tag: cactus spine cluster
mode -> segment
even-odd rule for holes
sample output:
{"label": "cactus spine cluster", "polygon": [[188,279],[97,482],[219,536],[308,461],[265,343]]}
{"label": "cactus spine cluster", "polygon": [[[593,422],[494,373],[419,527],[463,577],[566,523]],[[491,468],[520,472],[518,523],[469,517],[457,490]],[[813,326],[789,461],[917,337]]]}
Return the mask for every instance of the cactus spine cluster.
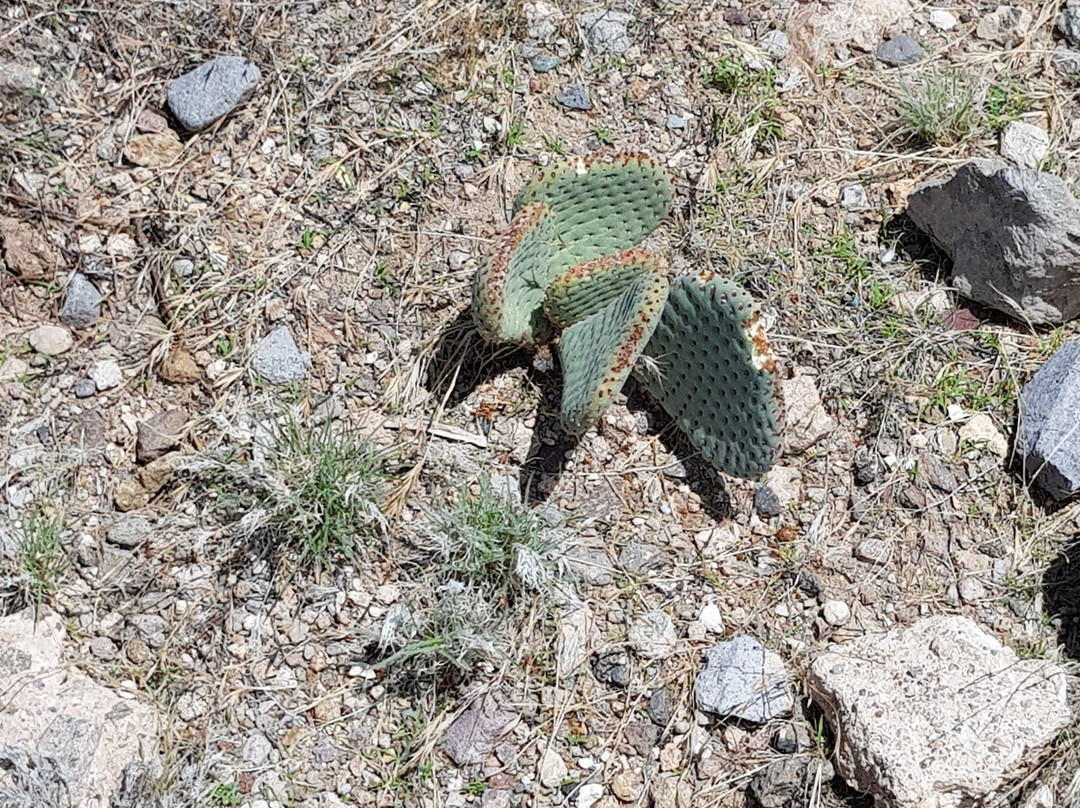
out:
{"label": "cactus spine cluster", "polygon": [[[588,158],[547,170],[523,190],[516,201],[514,221],[476,274],[472,316],[483,338],[528,347],[543,344],[558,334],[558,349],[564,380],[561,419],[567,431],[580,435],[595,424],[634,368],[641,382],[716,468],[743,477],[761,476],[775,462],[779,447],[774,364],[749,296],[732,284],[716,278],[679,278],[669,285],[667,261],[640,245],[661,223],[671,210],[672,188],[666,172],[651,157],[625,153],[608,162]],[[642,355],[648,358],[646,369],[638,365]]]}

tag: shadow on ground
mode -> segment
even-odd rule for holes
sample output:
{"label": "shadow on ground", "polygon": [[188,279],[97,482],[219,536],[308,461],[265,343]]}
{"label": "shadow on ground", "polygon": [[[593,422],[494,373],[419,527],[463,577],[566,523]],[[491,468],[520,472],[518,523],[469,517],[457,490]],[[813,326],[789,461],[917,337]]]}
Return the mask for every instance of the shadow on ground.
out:
{"label": "shadow on ground", "polygon": [[[558,416],[561,397],[562,377],[556,360],[549,372],[535,370],[534,357],[523,349],[486,343],[473,326],[470,310],[466,309],[442,330],[425,378],[427,389],[441,402],[445,397],[447,409],[459,405],[478,387],[515,368],[527,368],[532,383],[540,390],[532,442],[519,479],[528,505],[537,506],[547,501],[555,490],[565,470],[567,454],[577,446],[580,438],[567,434],[561,427]],[[731,516],[731,498],[720,475],[702,459],[667,414],[630,379],[624,388],[629,410],[646,414],[649,434],[657,436],[668,451],[680,459],[688,486],[699,496],[703,509],[718,522]]]}
{"label": "shadow on ground", "polygon": [[1043,581],[1044,607],[1047,615],[1060,621],[1059,642],[1064,648],[1067,655],[1072,659],[1080,659],[1080,535],[1077,535],[1061,552],[1046,573]]}

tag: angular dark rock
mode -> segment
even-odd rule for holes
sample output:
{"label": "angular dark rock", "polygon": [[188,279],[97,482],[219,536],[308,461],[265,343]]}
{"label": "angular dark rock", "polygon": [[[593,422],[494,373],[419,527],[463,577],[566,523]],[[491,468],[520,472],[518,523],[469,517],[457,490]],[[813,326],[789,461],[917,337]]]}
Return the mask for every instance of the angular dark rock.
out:
{"label": "angular dark rock", "polygon": [[777,495],[767,486],[762,486],[755,490],[753,501],[753,505],[755,510],[760,516],[768,518],[778,516],[781,512],[781,504]]}
{"label": "angular dark rock", "polygon": [[924,50],[916,40],[906,35],[898,35],[880,45],[876,52],[877,59],[889,66],[897,67],[914,63],[920,61],[925,55]]}
{"label": "angular dark rock", "polygon": [[662,728],[666,727],[670,720],[672,711],[671,696],[669,690],[665,687],[658,687],[651,695],[648,703],[647,712],[650,719],[655,725]]}
{"label": "angular dark rock", "polygon": [[576,84],[568,87],[556,96],[556,101],[566,107],[573,110],[586,111],[591,110],[592,104],[588,94],[581,86]]}
{"label": "angular dark rock", "polygon": [[60,321],[69,327],[81,329],[90,327],[101,314],[102,295],[90,280],[84,274],[76,273],[72,278],[67,290],[64,304],[59,315]]}
{"label": "angular dark rock", "polygon": [[1025,448],[1024,472],[1040,487],[1057,500],[1068,498],[1080,490],[1080,421],[1076,418],[1080,410],[1080,341],[1072,341],[1061,347],[1036,373],[1023,389],[1019,423],[1018,445]]}
{"label": "angular dark rock", "polygon": [[951,180],[926,183],[910,195],[907,210],[912,220],[950,255],[953,261],[953,283],[964,296],[1033,324],[1061,323],[1080,316],[1080,204],[1064,181],[1046,172],[1010,166],[998,160],[977,160],[964,165]]}

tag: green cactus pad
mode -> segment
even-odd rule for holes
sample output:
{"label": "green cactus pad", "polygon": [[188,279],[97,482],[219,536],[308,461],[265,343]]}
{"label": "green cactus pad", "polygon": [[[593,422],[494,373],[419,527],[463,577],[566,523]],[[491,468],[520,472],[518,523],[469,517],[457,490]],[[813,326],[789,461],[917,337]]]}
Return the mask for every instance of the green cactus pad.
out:
{"label": "green cactus pad", "polygon": [[564,380],[561,414],[564,429],[573,434],[581,434],[597,422],[613,397],[622,387],[659,321],[668,291],[668,280],[663,272],[651,272],[634,278],[625,289],[602,308],[564,331],[558,347]]}
{"label": "green cactus pad", "polygon": [[780,449],[779,427],[780,413],[776,392],[776,368],[750,295],[731,282],[718,278],[680,277],[673,283],[663,314],[634,374],[649,393],[659,401],[702,454],[716,469],[743,478],[760,477],[776,462]]}
{"label": "green cactus pad", "polygon": [[644,155],[623,153],[607,163],[586,159],[581,159],[547,170],[521,192],[516,202],[516,209],[523,210],[532,204],[543,203],[551,208],[554,228],[559,247],[550,260],[559,272],[580,263],[635,246],[656,229],[669,212],[672,201],[672,187],[667,172],[658,163]]}
{"label": "green cactus pad", "polygon": [[552,229],[551,211],[545,204],[535,203],[522,208],[490,256],[482,262],[474,280],[472,311],[475,325],[482,336],[491,342],[509,342],[521,345],[533,345],[546,339],[549,331],[542,309],[545,290],[557,273],[550,260],[559,246]]}
{"label": "green cactus pad", "polygon": [[634,248],[575,265],[558,276],[547,288],[544,303],[544,313],[551,323],[560,328],[566,328],[599,311],[613,299],[621,294],[640,276],[657,272],[664,274],[667,269],[666,261],[642,248]]}

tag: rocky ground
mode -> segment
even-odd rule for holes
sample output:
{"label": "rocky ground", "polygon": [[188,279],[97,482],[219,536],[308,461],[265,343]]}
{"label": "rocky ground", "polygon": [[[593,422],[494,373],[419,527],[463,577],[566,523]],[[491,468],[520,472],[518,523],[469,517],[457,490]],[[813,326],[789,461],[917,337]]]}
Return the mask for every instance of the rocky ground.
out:
{"label": "rocky ground", "polygon": [[[0,453],[0,616],[36,606],[86,691],[154,708],[157,752],[129,771],[115,805],[285,805],[858,805],[871,785],[832,776],[843,757],[826,708],[847,698],[813,667],[826,649],[881,636],[926,618],[966,617],[1014,653],[1004,665],[1070,663],[1078,648],[1076,589],[1067,561],[1080,513],[1027,487],[1012,452],[1020,388],[1077,327],[1030,326],[961,297],[949,283],[951,264],[905,217],[906,198],[921,181],[948,177],[971,158],[1003,155],[1080,187],[1080,58],[1056,26],[1061,4],[915,6],[907,2],[699,4],[628,2],[607,15],[590,3],[117,3],[93,5],[12,2],[0,9]],[[539,167],[575,154],[643,150],[663,162],[676,182],[676,207],[660,235],[678,272],[708,269],[739,280],[759,301],[784,376],[785,456],[763,482],[721,478],[701,465],[665,417],[631,383],[594,430],[575,443],[557,429],[558,372],[526,353],[485,345],[471,332],[467,310],[475,265],[508,221],[514,195]],[[1079,792],[1074,727],[1024,704],[1058,738],[983,788],[1009,804],[1072,804]],[[702,707],[700,673],[728,652],[707,649],[743,636],[786,683],[756,711]],[[246,57],[229,78],[247,100],[197,134],[186,133],[168,102],[170,82],[221,53]],[[533,567],[467,549],[477,512],[511,514],[509,532],[532,541]],[[324,550],[315,513],[345,513],[340,531],[367,537],[351,557]],[[961,659],[998,654],[949,622]],[[0,796],[18,806],[41,804],[26,785]],[[381,449],[374,461],[352,441],[359,434]],[[25,670],[14,652],[1,677]]]}

